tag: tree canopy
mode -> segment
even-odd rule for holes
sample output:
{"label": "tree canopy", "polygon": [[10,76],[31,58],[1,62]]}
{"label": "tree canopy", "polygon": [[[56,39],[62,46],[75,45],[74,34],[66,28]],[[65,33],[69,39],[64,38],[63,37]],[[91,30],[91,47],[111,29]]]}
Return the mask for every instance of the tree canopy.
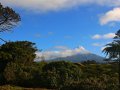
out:
{"label": "tree canopy", "polygon": [[28,63],[33,62],[34,58],[36,57],[35,53],[37,49],[36,48],[34,45],[36,45],[34,43],[27,41],[18,41],[14,42],[8,42],[0,46],[0,60],[9,62],[13,61],[14,62],[18,61],[16,62]]}
{"label": "tree canopy", "polygon": [[13,9],[9,7],[4,7],[0,2],[0,32],[8,31],[9,30],[15,26],[17,25],[17,24],[21,19],[18,13],[16,13]]}

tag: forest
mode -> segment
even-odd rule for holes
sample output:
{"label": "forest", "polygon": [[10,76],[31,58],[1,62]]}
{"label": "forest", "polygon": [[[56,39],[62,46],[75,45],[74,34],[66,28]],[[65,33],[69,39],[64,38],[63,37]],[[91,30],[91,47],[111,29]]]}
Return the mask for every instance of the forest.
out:
{"label": "forest", "polygon": [[[90,60],[85,61],[77,63],[65,61],[65,60],[49,62],[43,60],[38,62],[35,62],[36,54],[34,53],[38,50],[35,43],[28,41],[7,41],[0,37],[1,42],[5,42],[4,43],[0,45],[0,90],[50,90],[100,90],[119,90],[120,86],[120,71],[119,73],[120,67],[120,31],[118,30],[115,37],[113,38],[113,42],[110,43],[106,45],[106,47],[103,51],[107,57],[107,58],[104,63],[98,63],[94,61]],[[12,30],[21,20],[20,15],[13,10],[12,8],[8,7],[4,7],[4,6],[0,4],[0,33],[1,33]]]}

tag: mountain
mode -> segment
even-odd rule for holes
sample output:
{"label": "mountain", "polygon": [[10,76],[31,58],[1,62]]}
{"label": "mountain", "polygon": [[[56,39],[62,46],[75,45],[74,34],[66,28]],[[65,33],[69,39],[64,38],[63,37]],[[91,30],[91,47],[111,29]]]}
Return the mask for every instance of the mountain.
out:
{"label": "mountain", "polygon": [[103,62],[103,60],[104,58],[95,54],[94,54],[87,50],[83,47],[82,46],[78,46],[77,48],[72,49],[62,46],[57,46],[56,48],[58,49],[53,49],[52,51],[50,50],[42,52],[36,52],[36,54],[38,58],[35,60],[38,61],[44,60],[49,61],[54,61],[63,60],[75,62],[78,62],[90,60],[95,60],[97,62]]}
{"label": "mountain", "polygon": [[55,61],[62,60],[74,62],[78,62],[90,60],[95,60],[97,62],[102,62],[100,63],[105,62],[102,60],[106,59],[102,57],[95,54],[89,53],[81,53],[74,55],[65,57],[61,57],[53,59],[50,61]]}

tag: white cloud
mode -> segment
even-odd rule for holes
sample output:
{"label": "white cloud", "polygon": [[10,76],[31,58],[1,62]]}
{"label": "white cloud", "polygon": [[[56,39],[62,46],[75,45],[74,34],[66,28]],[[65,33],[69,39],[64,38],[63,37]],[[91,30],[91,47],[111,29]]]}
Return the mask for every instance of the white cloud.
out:
{"label": "white cloud", "polygon": [[103,25],[114,22],[120,22],[120,7],[116,7],[118,8],[114,8],[113,10],[108,11],[108,12],[101,16],[100,20],[100,24]]}
{"label": "white cloud", "polygon": [[97,34],[93,36],[92,35],[92,39],[110,39],[115,37],[115,33],[109,33],[107,34],[102,35],[98,34]]}
{"label": "white cloud", "polygon": [[10,5],[15,6],[29,10],[33,10],[42,12],[51,11],[57,11],[62,9],[66,9],[82,5],[90,4],[94,4],[106,6],[120,6],[120,0],[0,0],[0,2],[4,4],[5,5]]}
{"label": "white cloud", "polygon": [[93,36],[92,39],[100,39],[101,37],[101,35],[97,34]]}
{"label": "white cloud", "polygon": [[103,37],[104,39],[108,39],[113,38],[115,37],[115,33],[107,33],[109,34],[104,34]]}
{"label": "white cloud", "polygon": [[[57,46],[54,48],[58,48],[59,50],[55,50],[51,51],[51,50],[40,52],[36,52],[37,56],[37,57],[41,57],[44,56],[45,60],[55,59],[56,58],[61,57],[65,57],[75,55],[81,53],[89,53],[89,51],[88,51],[83,47],[81,46],[74,49],[70,49],[64,46]],[[60,50],[61,48],[63,50]],[[40,61],[40,58],[39,59]]]}

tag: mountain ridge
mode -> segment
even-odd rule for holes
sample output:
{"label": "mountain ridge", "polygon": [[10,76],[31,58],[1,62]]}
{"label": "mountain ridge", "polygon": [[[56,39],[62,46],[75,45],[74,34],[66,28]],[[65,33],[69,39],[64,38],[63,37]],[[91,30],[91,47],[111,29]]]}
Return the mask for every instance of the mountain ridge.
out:
{"label": "mountain ridge", "polygon": [[51,61],[58,61],[62,60],[74,62],[80,62],[90,60],[95,60],[97,62],[104,62],[104,60],[105,58],[95,54],[90,53],[82,54],[84,53],[80,53],[75,55],[65,57],[61,57],[50,60]]}

